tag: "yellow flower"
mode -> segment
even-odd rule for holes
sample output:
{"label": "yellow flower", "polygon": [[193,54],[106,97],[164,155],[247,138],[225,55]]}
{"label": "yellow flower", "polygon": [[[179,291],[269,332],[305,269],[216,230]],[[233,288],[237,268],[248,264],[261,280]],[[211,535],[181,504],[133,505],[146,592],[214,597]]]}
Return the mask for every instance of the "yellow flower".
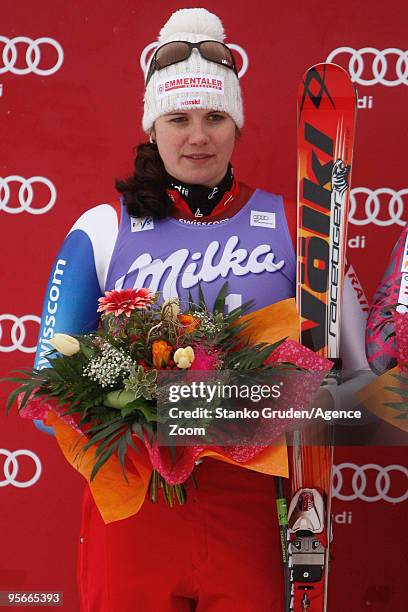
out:
{"label": "yellow flower", "polygon": [[174,361],[177,365],[178,368],[182,369],[186,369],[191,366],[193,362],[195,357],[193,348],[190,345],[184,348],[180,348],[176,350],[173,357]]}
{"label": "yellow flower", "polygon": [[153,366],[158,369],[162,368],[166,366],[169,360],[171,351],[173,347],[163,340],[157,340],[152,343]]}
{"label": "yellow flower", "polygon": [[69,335],[61,333],[55,333],[53,337],[50,341],[50,344],[60,353],[65,356],[71,356],[77,353],[80,349],[80,345],[79,341],[75,338]]}

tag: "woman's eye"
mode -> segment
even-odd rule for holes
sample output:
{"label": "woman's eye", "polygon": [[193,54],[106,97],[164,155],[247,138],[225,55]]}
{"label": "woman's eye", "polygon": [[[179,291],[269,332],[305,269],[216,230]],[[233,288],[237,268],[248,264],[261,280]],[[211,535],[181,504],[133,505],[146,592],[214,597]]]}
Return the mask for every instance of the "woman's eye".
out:
{"label": "woman's eye", "polygon": [[177,116],[170,119],[170,122],[175,123],[182,123],[188,120],[187,119],[185,116]]}
{"label": "woman's eye", "polygon": [[217,113],[213,113],[209,115],[208,114],[208,119],[213,122],[217,122],[221,121],[225,118],[224,115],[222,115]]}

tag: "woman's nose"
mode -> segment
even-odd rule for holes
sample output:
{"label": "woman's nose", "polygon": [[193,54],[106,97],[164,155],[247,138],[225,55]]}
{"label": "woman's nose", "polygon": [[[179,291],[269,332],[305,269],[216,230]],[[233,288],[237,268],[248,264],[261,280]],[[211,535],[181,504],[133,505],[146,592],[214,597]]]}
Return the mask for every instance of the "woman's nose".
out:
{"label": "woman's nose", "polygon": [[208,143],[209,139],[208,135],[202,125],[197,124],[197,125],[192,126],[190,131],[188,140],[189,144],[197,146],[202,146]]}

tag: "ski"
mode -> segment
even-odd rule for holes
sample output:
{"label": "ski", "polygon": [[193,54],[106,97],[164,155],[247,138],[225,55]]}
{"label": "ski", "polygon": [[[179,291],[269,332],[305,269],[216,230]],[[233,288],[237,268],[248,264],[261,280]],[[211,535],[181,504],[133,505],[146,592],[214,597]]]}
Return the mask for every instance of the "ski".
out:
{"label": "ski", "polygon": [[[297,303],[300,321],[300,342],[321,355],[332,359],[335,363],[331,383],[338,384],[341,367],[339,348],[342,295],[347,237],[347,222],[357,97],[355,89],[346,71],[337,65],[322,63],[310,68],[303,77],[298,90],[298,233],[297,256]],[[327,611],[329,557],[331,534],[331,495],[333,452],[332,428],[320,423],[293,433],[290,476],[291,496],[288,513],[289,547],[292,568],[289,574],[292,584],[284,590],[290,594],[290,601],[285,604],[286,610],[321,612]]]}

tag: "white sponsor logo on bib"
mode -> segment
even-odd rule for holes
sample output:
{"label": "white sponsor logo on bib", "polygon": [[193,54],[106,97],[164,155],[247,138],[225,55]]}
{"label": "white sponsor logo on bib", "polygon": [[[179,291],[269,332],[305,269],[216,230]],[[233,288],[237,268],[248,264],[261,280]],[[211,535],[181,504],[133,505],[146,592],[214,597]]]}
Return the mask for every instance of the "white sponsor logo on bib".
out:
{"label": "white sponsor logo on bib", "polygon": [[139,218],[131,217],[131,232],[137,232],[149,230],[154,229],[154,223],[153,218],[149,216],[150,217],[143,217]]}
{"label": "white sponsor logo on bib", "polygon": [[253,226],[263,227],[267,227],[272,229],[276,229],[276,213],[273,212],[252,210],[251,213],[250,225]]}

